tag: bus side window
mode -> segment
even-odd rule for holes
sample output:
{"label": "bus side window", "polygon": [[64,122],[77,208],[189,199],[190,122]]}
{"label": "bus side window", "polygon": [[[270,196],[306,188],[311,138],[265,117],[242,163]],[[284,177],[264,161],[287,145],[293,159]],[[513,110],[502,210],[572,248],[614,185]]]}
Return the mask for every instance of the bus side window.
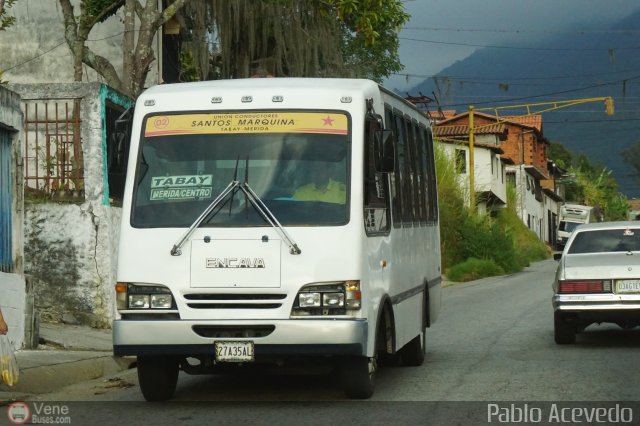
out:
{"label": "bus side window", "polygon": [[[396,161],[396,168],[394,172],[389,174],[388,179],[389,184],[388,184],[390,204],[391,205],[392,223],[395,228],[401,227],[402,216],[401,211],[400,195],[398,179],[397,177],[398,169],[397,161],[398,153],[395,153]],[[396,145],[397,143],[397,130],[395,125],[395,121],[392,109],[389,105],[385,105],[385,128],[392,130],[396,136]]]}
{"label": "bus side window", "polygon": [[364,168],[364,186],[363,190],[364,196],[364,223],[367,234],[377,234],[389,232],[390,226],[388,182],[386,174],[376,172],[374,151],[375,135],[377,130],[379,130],[379,125],[377,121],[373,119],[368,119],[365,121]]}

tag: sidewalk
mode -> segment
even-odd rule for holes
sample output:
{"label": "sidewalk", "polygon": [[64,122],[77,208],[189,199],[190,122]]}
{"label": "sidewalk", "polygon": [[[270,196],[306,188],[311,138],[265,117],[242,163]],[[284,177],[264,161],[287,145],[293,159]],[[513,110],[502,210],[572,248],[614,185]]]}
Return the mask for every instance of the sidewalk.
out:
{"label": "sidewalk", "polygon": [[25,399],[28,395],[52,392],[66,386],[83,381],[94,379],[127,369],[133,362],[135,358],[126,358],[114,357],[112,353],[112,337],[111,330],[99,330],[90,327],[60,324],[40,324],[40,344],[37,350],[22,350],[15,352],[20,370],[19,383],[12,387],[7,386],[0,381],[0,404],[5,401]]}

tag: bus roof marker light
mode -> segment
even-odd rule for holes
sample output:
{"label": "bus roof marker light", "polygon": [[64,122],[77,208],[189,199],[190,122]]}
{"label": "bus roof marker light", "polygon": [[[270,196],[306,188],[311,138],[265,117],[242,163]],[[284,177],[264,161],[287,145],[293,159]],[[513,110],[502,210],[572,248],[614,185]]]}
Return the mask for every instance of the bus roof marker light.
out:
{"label": "bus roof marker light", "polygon": [[272,102],[276,103],[283,102],[283,96],[277,95],[276,95],[272,97]]}
{"label": "bus roof marker light", "polygon": [[350,96],[343,96],[340,98],[340,102],[343,103],[351,103],[352,101],[352,97]]}
{"label": "bus roof marker light", "polygon": [[217,97],[212,97],[211,99],[211,103],[222,103],[222,97],[216,96]]}
{"label": "bus roof marker light", "polygon": [[144,106],[155,106],[155,104],[156,104],[154,99],[148,99],[144,101]]}
{"label": "bus roof marker light", "polygon": [[253,101],[253,100],[252,96],[248,95],[241,97],[241,102],[245,103],[249,103]]}

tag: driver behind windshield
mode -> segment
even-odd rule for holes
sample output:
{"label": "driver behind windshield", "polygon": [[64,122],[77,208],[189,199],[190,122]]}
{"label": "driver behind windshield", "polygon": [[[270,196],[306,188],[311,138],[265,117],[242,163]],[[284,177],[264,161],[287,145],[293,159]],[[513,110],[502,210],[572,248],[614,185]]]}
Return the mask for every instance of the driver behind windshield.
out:
{"label": "driver behind windshield", "polygon": [[297,188],[292,197],[293,199],[301,201],[315,201],[339,204],[346,204],[346,188],[345,183],[341,181],[339,177],[333,172],[333,168],[326,164],[311,168],[310,173],[310,179],[308,183]]}

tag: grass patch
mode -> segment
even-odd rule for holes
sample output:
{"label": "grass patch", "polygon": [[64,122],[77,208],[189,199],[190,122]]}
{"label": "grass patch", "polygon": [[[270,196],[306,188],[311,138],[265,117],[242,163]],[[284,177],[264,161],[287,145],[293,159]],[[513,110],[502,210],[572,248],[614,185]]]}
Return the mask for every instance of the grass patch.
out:
{"label": "grass patch", "polygon": [[461,282],[471,281],[477,279],[499,275],[503,275],[505,273],[504,269],[491,259],[480,259],[472,257],[463,262],[455,265],[448,270],[447,271],[447,278],[452,281]]}

